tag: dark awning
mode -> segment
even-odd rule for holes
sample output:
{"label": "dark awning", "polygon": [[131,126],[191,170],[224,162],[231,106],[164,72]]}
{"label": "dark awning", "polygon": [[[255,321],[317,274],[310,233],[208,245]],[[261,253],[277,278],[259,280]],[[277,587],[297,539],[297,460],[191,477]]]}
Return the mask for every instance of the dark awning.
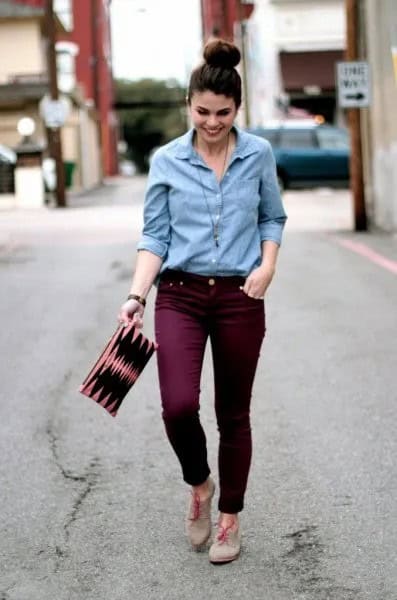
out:
{"label": "dark awning", "polygon": [[38,102],[49,91],[48,84],[42,83],[36,84],[6,84],[0,85],[0,108],[24,107],[27,103],[34,102]]}
{"label": "dark awning", "polygon": [[317,86],[324,90],[331,90],[335,89],[335,63],[343,60],[344,55],[342,50],[330,50],[328,51],[280,52],[280,63],[284,89],[287,91],[297,91],[309,86]]}
{"label": "dark awning", "polygon": [[7,18],[30,17],[40,16],[39,17],[44,15],[44,7],[39,3],[33,5],[28,3],[20,2],[13,0],[2,0],[0,4],[0,18]]}
{"label": "dark awning", "polygon": [[[0,0],[0,20],[6,20],[11,18],[26,19],[33,19],[31,18],[42,20],[45,18],[45,0]],[[54,11],[56,28],[58,33],[64,34],[68,32],[61,18],[61,14],[58,15],[56,11]]]}

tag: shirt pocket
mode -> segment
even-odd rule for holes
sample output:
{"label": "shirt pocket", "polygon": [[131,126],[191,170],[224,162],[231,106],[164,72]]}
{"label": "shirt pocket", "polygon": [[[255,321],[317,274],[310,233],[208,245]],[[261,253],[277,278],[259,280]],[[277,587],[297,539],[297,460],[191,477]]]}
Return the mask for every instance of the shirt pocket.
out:
{"label": "shirt pocket", "polygon": [[260,199],[260,195],[259,191],[260,187],[260,177],[254,177],[252,178],[242,179],[238,179],[235,185],[233,192],[234,193],[237,205],[237,208],[242,210],[247,211],[247,209],[256,210],[258,206]]}

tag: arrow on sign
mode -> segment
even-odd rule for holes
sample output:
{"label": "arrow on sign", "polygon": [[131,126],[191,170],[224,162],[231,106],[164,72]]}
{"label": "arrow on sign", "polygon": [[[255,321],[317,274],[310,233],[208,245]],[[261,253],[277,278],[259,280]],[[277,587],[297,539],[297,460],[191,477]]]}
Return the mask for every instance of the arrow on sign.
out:
{"label": "arrow on sign", "polygon": [[365,99],[365,95],[360,92],[353,94],[345,95],[345,99],[348,100],[355,100],[357,101]]}

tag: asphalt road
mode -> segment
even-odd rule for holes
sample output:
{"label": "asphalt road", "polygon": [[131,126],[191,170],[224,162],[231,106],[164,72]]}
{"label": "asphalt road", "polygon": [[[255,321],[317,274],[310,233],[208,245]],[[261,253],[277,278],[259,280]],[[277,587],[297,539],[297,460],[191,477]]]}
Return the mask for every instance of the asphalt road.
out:
{"label": "asphalt road", "polygon": [[[188,493],[162,428],[155,360],[146,369],[115,418],[76,391],[115,326],[118,307],[128,290],[140,227],[144,179],[117,180],[99,191],[71,200],[69,210],[27,212],[0,211],[0,324],[1,328],[0,477],[0,600],[225,600],[243,598],[250,600],[397,600],[396,466],[397,276],[393,271],[340,244],[352,239],[392,262],[397,260],[397,241],[383,234],[352,235],[348,193],[344,192],[287,193],[285,200],[290,216],[276,278],[267,297],[267,334],[257,375],[253,403],[254,458],[242,521],[244,546],[239,561],[219,568],[209,564],[207,554],[190,551],[182,530]],[[202,385],[202,414],[208,435],[210,459],[215,473],[217,436],[212,406],[211,365],[207,355]],[[152,335],[153,293],[148,304],[145,333]]]}

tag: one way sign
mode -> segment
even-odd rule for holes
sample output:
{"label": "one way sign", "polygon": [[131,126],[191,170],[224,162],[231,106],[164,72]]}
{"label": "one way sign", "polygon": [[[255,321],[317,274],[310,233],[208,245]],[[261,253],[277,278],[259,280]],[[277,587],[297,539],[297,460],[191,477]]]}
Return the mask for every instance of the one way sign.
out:
{"label": "one way sign", "polygon": [[345,108],[358,108],[370,106],[370,81],[369,66],[367,62],[359,61],[353,61],[349,62],[341,62],[337,63],[337,74],[338,102],[340,107]]}

